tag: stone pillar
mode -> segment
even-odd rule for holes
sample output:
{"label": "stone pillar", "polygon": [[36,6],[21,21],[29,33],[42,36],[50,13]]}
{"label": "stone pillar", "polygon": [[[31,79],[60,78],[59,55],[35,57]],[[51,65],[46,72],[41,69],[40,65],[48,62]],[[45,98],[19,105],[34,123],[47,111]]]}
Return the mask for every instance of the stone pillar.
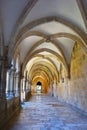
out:
{"label": "stone pillar", "polygon": [[26,95],[27,87],[27,79],[23,79],[25,80],[25,86],[24,84],[25,89],[25,93]]}
{"label": "stone pillar", "polygon": [[13,85],[13,94],[15,97],[16,89],[16,75],[14,71],[13,80],[14,80]]}
{"label": "stone pillar", "polygon": [[16,73],[15,76],[15,87],[16,95],[19,95],[19,73]]}
{"label": "stone pillar", "polygon": [[5,61],[3,62],[2,71],[1,77],[2,85],[2,98],[6,98],[6,79],[7,69],[8,69],[5,63]]}
{"label": "stone pillar", "polygon": [[56,81],[54,79],[53,89],[54,97],[56,97],[57,86],[56,85]]}
{"label": "stone pillar", "polygon": [[23,102],[23,79],[21,79],[20,88],[20,94],[21,102]]}
{"label": "stone pillar", "polygon": [[56,83],[56,95],[58,98],[58,80]]}
{"label": "stone pillar", "polygon": [[25,78],[23,78],[23,100],[25,100],[26,91],[25,84]]}
{"label": "stone pillar", "polygon": [[28,91],[28,80],[26,80],[26,91]]}
{"label": "stone pillar", "polygon": [[29,87],[29,91],[31,91],[31,83],[32,82],[28,81]]}
{"label": "stone pillar", "polygon": [[0,98],[2,95],[2,83],[1,78],[2,70],[2,66],[0,62]]}
{"label": "stone pillar", "polygon": [[53,83],[51,81],[50,85],[49,90],[48,94],[49,92],[49,95],[53,96]]}
{"label": "stone pillar", "polygon": [[19,83],[20,85],[19,81],[20,83],[20,81],[19,77],[20,79],[20,73],[18,73],[17,76],[17,87],[18,85],[17,90],[18,94],[20,89]]}
{"label": "stone pillar", "polygon": [[14,71],[15,70],[11,69],[10,80],[10,95],[13,96],[14,94]]}
{"label": "stone pillar", "polygon": [[9,96],[10,92],[10,77],[11,71],[9,69],[7,72],[7,76],[6,81],[7,79],[6,86],[6,95]]}

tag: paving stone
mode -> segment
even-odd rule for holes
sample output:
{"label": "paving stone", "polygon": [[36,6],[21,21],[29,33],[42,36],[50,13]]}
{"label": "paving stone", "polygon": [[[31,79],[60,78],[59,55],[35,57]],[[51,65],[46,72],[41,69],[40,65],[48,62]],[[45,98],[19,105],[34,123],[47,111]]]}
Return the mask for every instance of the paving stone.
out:
{"label": "paving stone", "polygon": [[13,119],[10,120],[8,124],[5,128],[4,130],[87,130],[87,116],[85,116],[69,107],[67,105],[60,103],[57,99],[53,97],[40,95],[36,96],[35,95],[29,100],[31,101],[26,102],[22,105],[22,109],[21,109],[20,113],[16,114]]}

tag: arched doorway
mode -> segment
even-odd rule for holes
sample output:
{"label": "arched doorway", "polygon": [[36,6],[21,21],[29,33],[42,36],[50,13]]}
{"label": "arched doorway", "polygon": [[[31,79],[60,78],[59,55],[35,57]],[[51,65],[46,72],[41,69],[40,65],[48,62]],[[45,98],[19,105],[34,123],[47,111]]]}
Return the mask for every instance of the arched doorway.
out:
{"label": "arched doorway", "polygon": [[39,80],[37,83],[37,93],[41,93],[42,91],[42,84]]}

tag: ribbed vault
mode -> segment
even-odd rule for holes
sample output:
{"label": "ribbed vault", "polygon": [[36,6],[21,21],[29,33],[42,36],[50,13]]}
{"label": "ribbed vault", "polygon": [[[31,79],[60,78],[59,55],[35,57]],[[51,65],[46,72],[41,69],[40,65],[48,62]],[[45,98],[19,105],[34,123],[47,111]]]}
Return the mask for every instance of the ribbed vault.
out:
{"label": "ribbed vault", "polygon": [[35,91],[35,89],[34,89],[38,81],[39,83],[39,80],[42,84],[42,86],[46,86],[46,91],[47,93],[49,91],[49,87],[47,87],[54,83],[57,84],[58,81],[59,83],[61,76],[61,66],[62,66],[64,73],[64,74],[66,78],[70,78],[70,70],[71,60],[73,49],[76,43],[78,43],[83,49],[86,54],[87,54],[87,46],[86,41],[87,39],[85,33],[82,31],[81,31],[79,27],[74,25],[74,24],[63,18],[58,16],[49,16],[47,17],[43,17],[39,19],[37,19],[25,25],[26,26],[21,26],[21,27],[18,33],[15,38],[15,42],[13,39],[13,46],[14,48],[12,53],[10,52],[11,48],[10,47],[9,54],[11,53],[10,58],[17,53],[17,50],[19,50],[21,65],[22,63],[22,74],[25,78],[27,72],[27,78],[32,85],[32,91]]}
{"label": "ribbed vault", "polygon": [[[1,102],[0,111],[0,130],[4,128],[1,127],[6,124],[6,123],[19,109],[21,104],[25,108],[27,107],[25,102],[29,99],[32,94],[37,95],[37,100],[43,95],[47,95],[51,97],[55,97],[59,101],[63,102],[68,103],[76,108],[77,107],[82,113],[87,115],[87,0],[0,0],[0,104]],[[85,128],[85,124],[78,125],[78,121],[77,124],[72,126],[72,129],[77,128],[75,129]],[[60,107],[60,104],[56,105],[55,102],[52,106]],[[43,105],[45,100],[39,100]],[[50,108],[52,104],[46,104]],[[49,129],[51,129],[48,122],[47,122]],[[38,127],[39,126],[33,127],[33,125],[31,129]],[[36,106],[37,108],[37,104],[35,102]],[[71,128],[71,125],[68,126]],[[29,104],[31,105],[31,101]]]}
{"label": "ribbed vault", "polygon": [[[70,68],[72,53],[74,47],[76,43],[80,43],[79,44],[83,49],[85,53],[87,53],[86,44],[86,37],[83,36],[80,31],[78,27],[77,28],[73,28],[72,24],[67,22],[68,21],[61,21],[64,19],[59,20],[58,18],[54,17],[50,17],[46,18],[46,22],[45,23],[43,18],[36,21],[34,21],[31,23],[25,26],[19,33],[16,38],[14,50],[15,54],[18,47],[20,51],[20,55],[22,66],[22,75],[25,75],[27,71],[27,75],[28,79],[32,84],[31,88],[34,93],[36,90],[36,85],[39,80],[42,84],[42,86],[46,86],[46,92],[50,91],[48,86],[49,86],[55,82],[58,83],[61,77],[61,64],[64,69],[65,76],[69,78],[70,76]],[[49,25],[53,23],[56,27],[57,24],[59,27],[59,29],[57,26],[58,31],[56,30],[52,32],[52,27]],[[61,26],[61,30],[58,30],[60,29]],[[47,27],[48,29],[48,30],[46,29]],[[48,25],[49,27],[46,26]]]}

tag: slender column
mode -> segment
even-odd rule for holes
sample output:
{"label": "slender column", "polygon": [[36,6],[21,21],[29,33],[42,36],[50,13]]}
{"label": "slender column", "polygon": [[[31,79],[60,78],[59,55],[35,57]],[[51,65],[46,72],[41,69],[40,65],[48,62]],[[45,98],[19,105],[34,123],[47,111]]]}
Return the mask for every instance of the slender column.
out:
{"label": "slender column", "polygon": [[28,81],[26,79],[26,91],[28,91]]}
{"label": "slender column", "polygon": [[23,102],[23,79],[21,79],[20,88],[20,94],[21,102]]}
{"label": "slender column", "polygon": [[21,80],[21,88],[20,86],[21,89],[20,90],[23,94],[23,77]]}
{"label": "slender column", "polygon": [[54,79],[53,89],[54,95],[56,98],[56,94],[57,88],[56,81]]}
{"label": "slender column", "polygon": [[30,83],[28,79],[28,86],[30,92]]}
{"label": "slender column", "polygon": [[13,97],[14,89],[14,70],[11,70],[10,81],[10,95],[12,95]]}
{"label": "slender column", "polygon": [[29,86],[31,92],[31,90],[32,82],[30,81],[29,80]]}
{"label": "slender column", "polygon": [[6,98],[6,79],[7,69],[8,69],[6,65],[5,67],[5,62],[3,62],[2,71],[1,77],[2,83],[2,97],[5,98]]}
{"label": "slender column", "polygon": [[27,80],[25,78],[24,80],[25,84],[24,82],[25,93],[26,93],[27,87]]}
{"label": "slender column", "polygon": [[23,100],[25,100],[26,91],[25,84],[25,78],[23,78]]}
{"label": "slender column", "polygon": [[25,80],[24,76],[21,80],[21,102],[24,102],[25,100]]}
{"label": "slender column", "polygon": [[10,70],[7,71],[6,80],[6,95],[9,96],[10,90]]}
{"label": "slender column", "polygon": [[53,96],[53,82],[50,82],[49,93],[48,91],[49,95]]}
{"label": "slender column", "polygon": [[19,90],[19,73],[16,73],[16,87],[15,85],[16,89],[16,93],[18,96]]}
{"label": "slender column", "polygon": [[13,87],[12,85],[13,96],[15,96],[16,90],[16,75],[14,71],[13,78]]}
{"label": "slender column", "polygon": [[57,92],[56,90],[57,94],[57,98],[58,97],[58,93],[59,81],[57,81]]}

